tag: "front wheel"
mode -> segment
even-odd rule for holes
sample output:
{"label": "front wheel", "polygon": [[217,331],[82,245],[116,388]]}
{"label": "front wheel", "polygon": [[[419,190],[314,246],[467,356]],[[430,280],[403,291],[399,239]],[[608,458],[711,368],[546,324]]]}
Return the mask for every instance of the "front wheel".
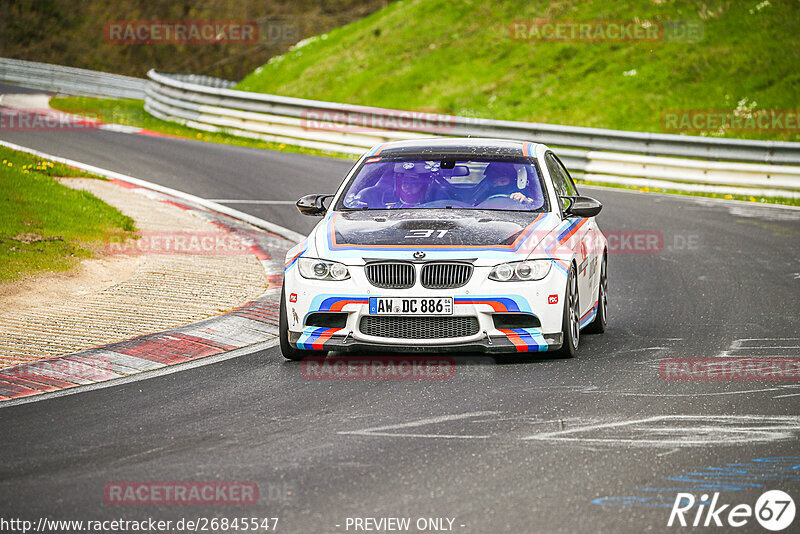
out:
{"label": "front wheel", "polygon": [[578,293],[578,281],[574,266],[570,266],[566,287],[564,303],[564,308],[562,324],[562,347],[555,353],[558,357],[569,358],[576,356],[579,343],[580,333],[580,313]]}
{"label": "front wheel", "polygon": [[607,256],[604,254],[600,271],[600,278],[598,286],[598,308],[597,313],[593,321],[583,329],[586,333],[597,334],[605,332],[607,324],[607,295],[608,291],[607,274]]}
{"label": "front wheel", "polygon": [[301,360],[306,357],[317,354],[321,351],[305,350],[298,349],[290,345],[288,335],[288,323],[286,307],[284,286],[281,289],[280,308],[279,327],[279,336],[281,352],[285,359],[296,361]]}

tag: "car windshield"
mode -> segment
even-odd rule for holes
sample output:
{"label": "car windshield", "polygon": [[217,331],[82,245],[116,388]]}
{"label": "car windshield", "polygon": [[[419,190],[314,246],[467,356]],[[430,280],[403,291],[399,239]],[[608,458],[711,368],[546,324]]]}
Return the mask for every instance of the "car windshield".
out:
{"label": "car windshield", "polygon": [[529,211],[547,211],[547,204],[537,167],[525,158],[518,161],[485,159],[465,160],[409,160],[385,159],[369,158],[350,181],[336,209],[374,210],[432,208],[475,209]]}

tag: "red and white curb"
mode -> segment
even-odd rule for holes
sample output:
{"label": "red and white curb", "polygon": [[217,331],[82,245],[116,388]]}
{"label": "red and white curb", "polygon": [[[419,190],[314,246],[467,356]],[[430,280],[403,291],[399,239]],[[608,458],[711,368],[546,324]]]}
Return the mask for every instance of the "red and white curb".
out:
{"label": "red and white curb", "polygon": [[[167,367],[225,354],[234,351],[275,341],[278,335],[279,303],[285,252],[295,244],[291,238],[299,234],[248,215],[238,218],[239,211],[226,209],[233,214],[223,214],[214,209],[215,203],[140,180],[82,164],[76,167],[109,177],[114,182],[185,210],[247,240],[253,253],[261,262],[266,272],[268,285],[266,292],[259,297],[227,313],[188,325],[70,354],[12,366],[0,370],[0,406],[14,404],[14,400],[79,387],[83,389],[106,381],[123,379],[146,371],[153,372]],[[70,161],[0,141],[0,144],[64,163]],[[254,218],[260,228],[256,230],[251,223]]]}
{"label": "red and white curb", "polygon": [[261,297],[221,316],[164,332],[137,337],[129,340],[95,348],[68,355],[18,365],[0,370],[0,401],[24,397],[116,379],[135,374],[219,354],[263,342],[273,340],[277,337],[278,311],[277,300],[280,296],[273,291],[274,295]]}

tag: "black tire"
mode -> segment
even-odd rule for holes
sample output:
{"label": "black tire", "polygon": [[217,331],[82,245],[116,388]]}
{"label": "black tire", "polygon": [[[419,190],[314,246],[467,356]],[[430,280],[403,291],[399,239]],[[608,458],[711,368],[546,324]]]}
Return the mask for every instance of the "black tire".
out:
{"label": "black tire", "polygon": [[597,314],[592,322],[584,328],[584,332],[591,334],[600,334],[605,332],[607,325],[607,295],[608,291],[607,276],[607,255],[604,254],[600,271],[600,277],[598,291],[598,309]]}
{"label": "black tire", "polygon": [[577,353],[580,336],[580,311],[578,295],[578,281],[574,266],[570,266],[565,292],[563,317],[562,324],[562,347],[555,352],[555,357],[568,358],[573,358]]}
{"label": "black tire", "polygon": [[284,288],[282,285],[280,303],[279,332],[280,347],[282,355],[289,360],[298,361],[310,356],[317,355],[321,355],[324,351],[305,350],[297,349],[289,343],[288,333],[288,322]]}

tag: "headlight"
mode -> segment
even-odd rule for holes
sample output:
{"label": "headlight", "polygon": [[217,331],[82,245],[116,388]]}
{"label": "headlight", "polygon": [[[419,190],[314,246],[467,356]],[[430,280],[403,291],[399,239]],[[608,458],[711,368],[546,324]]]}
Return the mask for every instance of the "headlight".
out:
{"label": "headlight", "polygon": [[543,279],[550,271],[552,264],[552,260],[528,260],[526,261],[506,263],[495,266],[489,274],[489,279],[503,282],[508,281],[530,281]]}
{"label": "headlight", "polygon": [[317,259],[309,258],[300,258],[298,262],[299,271],[302,276],[309,279],[324,280],[344,280],[350,278],[349,272],[346,266],[340,263]]}

